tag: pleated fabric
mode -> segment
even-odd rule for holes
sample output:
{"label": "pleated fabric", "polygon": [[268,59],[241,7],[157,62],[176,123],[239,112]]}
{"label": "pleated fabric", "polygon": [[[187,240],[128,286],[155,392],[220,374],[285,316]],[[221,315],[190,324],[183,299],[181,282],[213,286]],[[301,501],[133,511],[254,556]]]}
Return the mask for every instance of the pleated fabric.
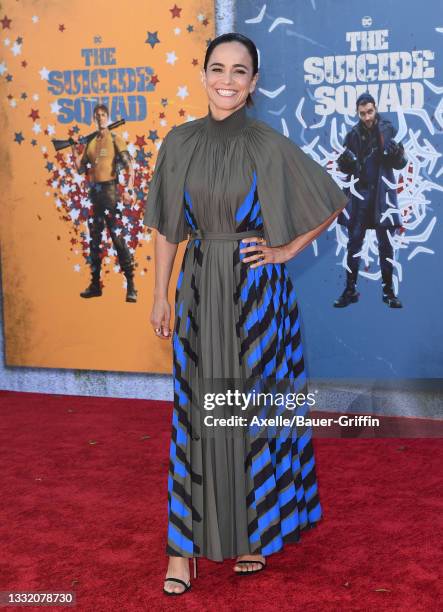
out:
{"label": "pleated fabric", "polygon": [[[249,381],[270,379],[290,381],[296,391],[307,393],[298,307],[294,288],[284,264],[268,264],[252,269],[243,260],[241,240],[216,240],[194,239],[187,243],[176,288],[173,339],[173,365],[174,399],[168,482],[168,517],[167,554],[189,557],[202,556],[217,561],[249,553],[269,555],[282,549],[285,543],[299,541],[301,532],[317,524],[322,515],[318,492],[311,432],[308,428],[291,435],[278,434],[252,435],[248,429],[238,428],[233,436],[229,428],[217,427],[209,434],[202,421],[206,414],[201,402],[201,391],[227,379],[241,380],[247,388]],[[204,129],[200,128],[186,174],[183,198],[183,216],[188,230],[197,229],[209,232],[266,231],[257,185],[268,177],[260,177],[248,149],[250,142],[246,136],[244,108],[220,122],[209,116]]]}

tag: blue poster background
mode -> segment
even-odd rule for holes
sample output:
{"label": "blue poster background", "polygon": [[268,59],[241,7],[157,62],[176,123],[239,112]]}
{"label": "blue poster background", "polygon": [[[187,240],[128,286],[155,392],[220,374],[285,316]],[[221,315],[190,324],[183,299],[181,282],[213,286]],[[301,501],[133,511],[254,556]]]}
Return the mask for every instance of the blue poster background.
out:
{"label": "blue poster background", "polygon": [[[342,112],[327,115],[323,126],[314,130],[309,128],[323,120],[315,111],[314,85],[305,82],[304,62],[306,58],[352,54],[345,33],[369,30],[389,30],[389,51],[432,50],[434,57],[428,64],[436,69],[433,78],[406,80],[421,82],[424,94],[422,110],[416,113],[405,112],[406,132],[403,143],[407,142],[412,157],[418,155],[420,147],[425,147],[430,161],[420,168],[418,190],[426,200],[422,221],[404,234],[409,240],[407,248],[399,249],[395,257],[401,266],[401,277],[397,287],[404,309],[390,309],[381,301],[381,280],[359,276],[360,301],[344,309],[336,309],[331,306],[344,288],[343,248],[337,255],[338,239],[335,227],[317,239],[317,255],[312,245],[287,264],[294,282],[302,315],[305,358],[309,375],[316,378],[373,379],[443,378],[443,291],[442,287],[443,215],[443,164],[441,155],[443,139],[441,120],[443,107],[443,21],[440,0],[429,0],[424,11],[422,3],[400,3],[395,1],[375,0],[365,7],[351,0],[307,0],[300,2],[277,0],[266,4],[245,0],[237,4],[236,30],[253,39],[260,51],[260,76],[255,98],[255,109],[249,112],[285,133],[300,146],[306,146],[318,135],[317,152],[320,145],[331,152],[331,131],[335,117],[339,142],[343,141],[340,125],[350,129]],[[398,112],[380,112],[399,128]],[[306,124],[305,129],[296,115],[297,107]],[[425,250],[414,255],[413,251],[418,245]],[[355,115],[347,118],[356,123]],[[299,103],[304,96],[304,102],[300,110]],[[426,180],[430,186],[423,190]]]}

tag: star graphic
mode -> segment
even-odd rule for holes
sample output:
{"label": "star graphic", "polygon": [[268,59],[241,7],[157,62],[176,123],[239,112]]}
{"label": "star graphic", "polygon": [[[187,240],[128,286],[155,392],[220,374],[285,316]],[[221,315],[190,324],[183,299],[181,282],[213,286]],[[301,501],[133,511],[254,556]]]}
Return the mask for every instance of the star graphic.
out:
{"label": "star graphic", "polygon": [[43,67],[39,72],[40,76],[42,80],[48,80],[49,72],[46,67]]}
{"label": "star graphic", "polygon": [[155,86],[159,81],[160,83],[160,81],[157,76],[158,75],[153,75],[150,82]]}
{"label": "star graphic", "polygon": [[11,99],[10,104],[11,107],[14,108],[17,106],[17,103],[15,99]]}
{"label": "star graphic", "polygon": [[205,18],[206,17],[202,14],[199,14],[197,17],[198,21],[202,22]]}
{"label": "star graphic", "polygon": [[179,111],[179,115],[182,117],[184,116],[186,111],[184,109],[180,109]]}
{"label": "star graphic", "polygon": [[5,46],[9,46],[10,44],[10,40],[8,37],[4,39],[4,44]]}
{"label": "star graphic", "polygon": [[198,59],[194,58],[193,57],[192,64],[193,66],[197,66],[198,64]]}
{"label": "star graphic", "polygon": [[100,36],[94,36],[94,44],[101,44],[102,42],[102,37]]}
{"label": "star graphic", "polygon": [[23,99],[27,99],[28,96],[27,96],[26,92],[22,92],[21,97],[20,95],[21,99],[25,100]]}
{"label": "star graphic", "polygon": [[190,24],[189,24],[186,29],[188,29],[186,30],[190,33],[193,32],[194,29],[192,25]]}
{"label": "star graphic", "polygon": [[7,68],[6,64],[4,62],[0,63],[0,75],[3,75],[5,71],[6,73]]}
{"label": "star graphic", "polygon": [[181,32],[181,28],[177,27],[175,29],[174,27],[174,31],[173,29],[175,35],[179,35]]}
{"label": "star graphic", "polygon": [[12,20],[5,16],[0,22],[2,24],[2,28],[5,29],[10,29],[10,27]]}
{"label": "star graphic", "polygon": [[66,28],[65,28],[64,24],[60,24],[58,29],[59,29],[60,32],[64,32]]}
{"label": "star graphic", "polygon": [[180,13],[182,9],[176,6],[178,5],[174,4],[174,7],[171,9],[169,9],[172,14],[172,18],[178,17],[177,18],[181,17],[180,16]]}
{"label": "star graphic", "polygon": [[10,74],[7,74],[5,78],[7,80],[5,81],[12,82],[13,78],[14,77]]}
{"label": "star graphic", "polygon": [[141,136],[136,136],[136,140],[135,145],[139,147],[142,147],[146,145],[145,136],[143,135]]}
{"label": "star graphic", "polygon": [[147,38],[145,42],[146,44],[150,44],[152,49],[153,48],[154,48],[156,43],[157,44],[161,42],[158,38],[157,33],[158,35],[158,31],[153,32],[147,31]]}
{"label": "star graphic", "polygon": [[20,144],[24,141],[24,138],[21,132],[15,132],[15,134],[14,141]]}
{"label": "star graphic", "polygon": [[207,19],[208,18],[204,19],[202,23],[203,23],[204,26],[207,26],[209,24],[209,20]]}
{"label": "star graphic", "polygon": [[187,89],[187,88],[186,84],[185,86],[180,86],[178,87],[178,91],[176,95],[182,99],[183,99],[188,96],[189,96],[189,93]]}
{"label": "star graphic", "polygon": [[29,117],[34,121],[35,121],[40,118],[39,115],[39,111],[37,110],[31,109],[31,111],[29,115],[27,116]]}
{"label": "star graphic", "polygon": [[37,144],[37,141],[34,139],[31,140],[31,145],[34,146],[38,145]]}
{"label": "star graphic", "polygon": [[23,68],[27,67],[27,61],[25,60],[24,59],[21,63],[21,64]]}
{"label": "star graphic", "polygon": [[51,109],[51,113],[56,114],[60,113],[61,107],[56,100],[55,102],[51,103],[50,105]]}
{"label": "star graphic", "polygon": [[157,130],[151,130],[150,129],[148,138],[150,141],[151,139],[154,144],[156,139],[157,140],[159,138],[157,132]]}
{"label": "star graphic", "polygon": [[21,53],[21,45],[16,42],[11,48],[11,52],[12,52],[14,56],[20,55]]}
{"label": "star graphic", "polygon": [[39,17],[35,15],[32,17],[32,21],[34,24],[38,22],[39,21]]}
{"label": "star graphic", "polygon": [[17,44],[21,45],[23,43],[23,39],[22,37],[18,37],[16,40]]}
{"label": "star graphic", "polygon": [[168,105],[168,101],[167,98],[162,98],[161,101],[162,106],[164,106],[164,107]]}
{"label": "star graphic", "polygon": [[178,58],[177,57],[174,50],[173,52],[166,53],[167,58],[166,62],[169,64],[170,64],[174,65]]}
{"label": "star graphic", "polygon": [[36,134],[40,133],[41,132],[41,128],[40,124],[36,123],[35,122],[32,128],[32,131]]}

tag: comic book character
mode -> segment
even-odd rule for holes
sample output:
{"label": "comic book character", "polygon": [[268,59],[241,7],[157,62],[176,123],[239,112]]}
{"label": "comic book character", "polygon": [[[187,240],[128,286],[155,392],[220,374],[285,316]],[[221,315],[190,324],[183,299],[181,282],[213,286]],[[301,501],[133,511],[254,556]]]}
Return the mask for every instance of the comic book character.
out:
{"label": "comic book character", "polygon": [[382,117],[377,111],[374,98],[369,93],[363,93],[357,100],[357,110],[359,121],[346,136],[344,143],[345,149],[337,161],[340,171],[348,175],[348,181],[352,176],[359,179],[355,186],[362,199],[351,193],[349,187],[345,191],[350,198],[347,207],[339,216],[337,222],[348,228],[346,286],[344,292],[334,303],[335,307],[342,308],[358,301],[359,297],[356,287],[361,251],[367,229],[375,229],[377,238],[383,289],[382,299],[390,308],[401,308],[402,304],[393,291],[393,250],[391,239],[397,228],[401,227],[400,212],[398,208],[396,189],[390,188],[388,183],[395,184],[393,169],[402,169],[407,162],[402,144],[395,141],[396,130],[390,121]]}
{"label": "comic book character", "polygon": [[134,285],[134,262],[131,253],[118,225],[121,213],[117,206],[119,197],[118,186],[118,173],[120,168],[124,167],[128,174],[128,183],[122,197],[124,204],[131,204],[133,200],[134,171],[131,158],[124,140],[118,135],[108,129],[109,117],[109,111],[106,105],[100,104],[94,108],[93,114],[97,125],[98,133],[85,147],[82,153],[73,144],[72,149],[74,163],[79,173],[87,172],[89,183],[89,197],[92,203],[92,215],[89,220],[90,240],[91,284],[79,295],[84,298],[102,296],[102,290],[100,281],[101,263],[101,240],[103,229],[107,225],[114,247],[117,253],[119,264],[127,280],[126,302],[137,302],[137,292]]}

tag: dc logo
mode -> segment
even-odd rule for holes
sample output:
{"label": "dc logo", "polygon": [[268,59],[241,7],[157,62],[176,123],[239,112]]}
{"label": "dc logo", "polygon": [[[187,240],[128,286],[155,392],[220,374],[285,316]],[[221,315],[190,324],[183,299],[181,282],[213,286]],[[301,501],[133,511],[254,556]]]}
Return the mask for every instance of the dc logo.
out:
{"label": "dc logo", "polygon": [[362,18],[362,26],[365,27],[371,27],[372,25],[372,17],[368,16],[366,16]]}

